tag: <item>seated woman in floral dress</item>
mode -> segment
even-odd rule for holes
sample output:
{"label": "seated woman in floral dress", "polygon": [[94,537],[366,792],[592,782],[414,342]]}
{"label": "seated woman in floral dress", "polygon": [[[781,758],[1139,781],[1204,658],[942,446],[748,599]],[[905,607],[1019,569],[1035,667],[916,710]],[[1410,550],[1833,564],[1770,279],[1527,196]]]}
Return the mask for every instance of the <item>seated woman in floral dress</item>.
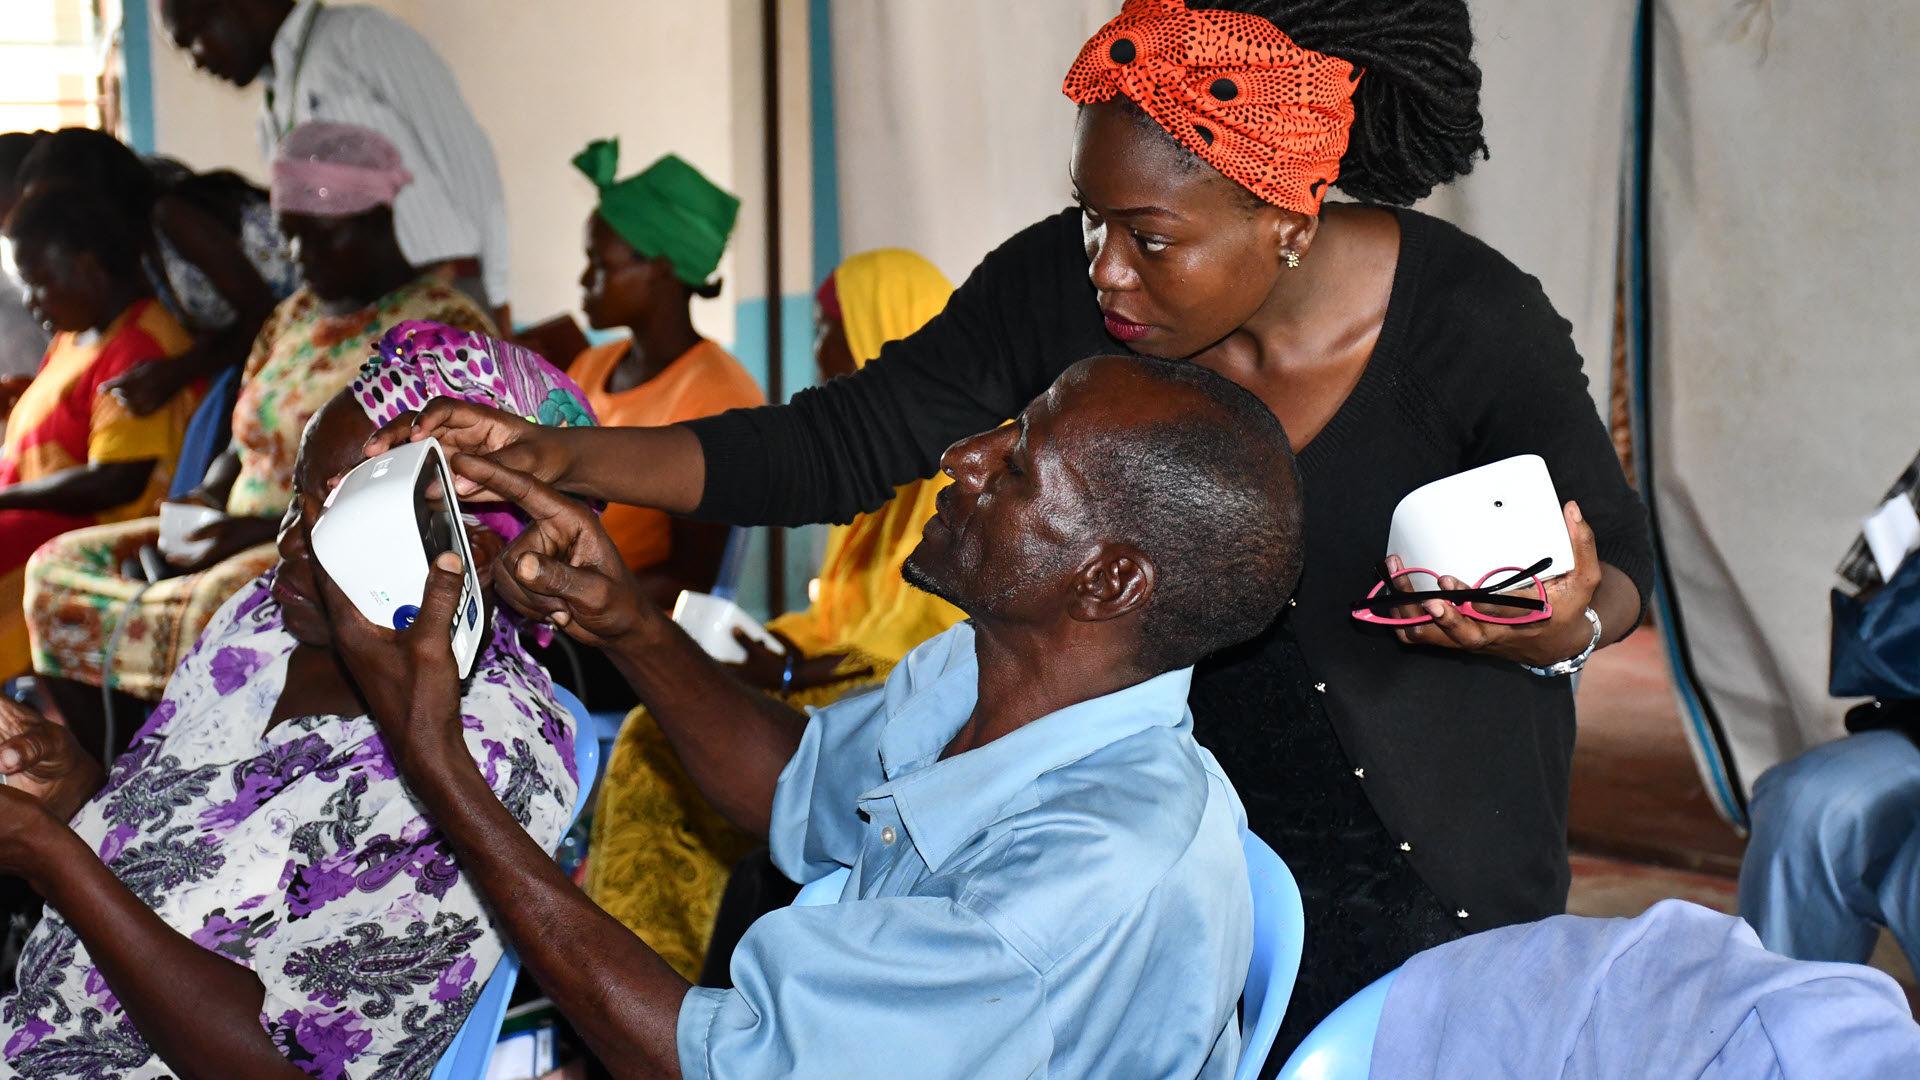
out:
{"label": "seated woman in floral dress", "polygon": [[[282,142],[273,167],[272,198],[288,234],[299,238],[298,253],[306,285],[278,306],[260,334],[244,370],[229,449],[214,462],[187,501],[225,511],[200,533],[212,549],[153,586],[121,574],[120,567],[158,537],[157,517],[79,531],[39,550],[28,569],[25,593],[34,668],[51,702],[72,725],[89,732],[99,729],[102,683],[141,700],[158,701],[173,670],[221,604],[275,561],[275,529],[288,503],[295,450],[308,419],[346,384],[387,328],[415,318],[491,333],[491,319],[463,294],[419,272],[402,255],[393,228],[392,201],[410,177],[392,146],[377,133],[345,125],[314,123],[298,127]],[[105,649],[116,627],[122,627],[110,664]]]}
{"label": "seated woman in floral dress", "polygon": [[[384,339],[379,357],[315,416],[304,437],[295,476],[296,497],[280,528],[278,564],[226,604],[181,666],[152,718],[106,779],[64,728],[9,702],[1,705],[0,873],[20,874],[47,900],[48,914],[28,941],[17,970],[17,991],[0,1001],[0,1077],[426,1077],[465,1018],[503,949],[485,907],[401,781],[355,684],[335,655],[306,539],[333,477],[364,459],[363,441],[409,397],[456,396],[527,414],[592,422],[570,380],[523,349],[430,324],[406,324]],[[576,798],[572,719],[518,642],[518,620],[488,606],[493,632],[462,692],[466,743],[494,792],[537,842],[552,850],[568,825]],[[483,567],[519,522],[499,512],[468,532]]]}

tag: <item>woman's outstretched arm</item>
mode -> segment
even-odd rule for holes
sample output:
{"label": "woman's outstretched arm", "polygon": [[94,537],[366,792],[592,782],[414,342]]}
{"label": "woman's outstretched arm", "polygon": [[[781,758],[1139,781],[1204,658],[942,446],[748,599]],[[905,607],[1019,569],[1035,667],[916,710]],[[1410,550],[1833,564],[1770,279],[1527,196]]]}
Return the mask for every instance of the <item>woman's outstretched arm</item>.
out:
{"label": "woman's outstretched arm", "polygon": [[259,1021],[266,990],[250,969],[199,945],[167,924],[104,865],[89,845],[34,796],[12,786],[0,790],[0,868],[20,874],[73,929],[143,1039],[181,1080],[202,1080],[241,1076],[285,1080],[304,1080],[306,1075],[288,1063]]}
{"label": "woman's outstretched arm", "polygon": [[[886,344],[879,358],[853,374],[796,395],[792,404],[740,409],[666,428],[545,428],[483,407],[439,400],[386,426],[368,445],[374,453],[411,438],[436,437],[451,450],[482,456],[570,493],[739,525],[844,522],[889,500],[900,483],[932,475],[947,445],[1010,418],[1071,363],[1120,348],[1103,334],[1076,211],[1067,211],[1027,228],[989,255],[954,295],[943,312],[907,339]],[[462,497],[476,497],[478,485],[462,484]]]}

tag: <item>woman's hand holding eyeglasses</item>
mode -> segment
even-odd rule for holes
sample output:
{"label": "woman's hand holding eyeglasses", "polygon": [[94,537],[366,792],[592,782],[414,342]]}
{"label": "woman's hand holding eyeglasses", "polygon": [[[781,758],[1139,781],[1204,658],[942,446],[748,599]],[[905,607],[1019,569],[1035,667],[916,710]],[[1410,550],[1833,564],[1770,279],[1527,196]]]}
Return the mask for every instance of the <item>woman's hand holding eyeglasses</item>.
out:
{"label": "woman's hand holding eyeglasses", "polygon": [[[1603,574],[1593,532],[1582,517],[1577,502],[1567,502],[1563,510],[1575,558],[1572,571],[1542,582],[1551,616],[1541,620],[1507,623],[1472,617],[1444,599],[1426,599],[1418,609],[1405,609],[1408,617],[1426,614],[1431,620],[1396,628],[1396,635],[1403,643],[1453,649],[1493,656],[1540,668],[1580,655],[1593,639],[1593,626],[1585,614],[1601,587]],[[1397,574],[1393,585],[1399,591],[1417,591],[1397,557],[1390,557],[1388,569]],[[1521,609],[1507,609],[1483,602],[1474,605],[1483,615],[1523,617],[1529,613]],[[1473,587],[1451,576],[1441,576],[1438,587],[1445,590],[1465,590]],[[1521,593],[1535,595],[1530,587]],[[1611,626],[1613,638],[1620,634]]]}

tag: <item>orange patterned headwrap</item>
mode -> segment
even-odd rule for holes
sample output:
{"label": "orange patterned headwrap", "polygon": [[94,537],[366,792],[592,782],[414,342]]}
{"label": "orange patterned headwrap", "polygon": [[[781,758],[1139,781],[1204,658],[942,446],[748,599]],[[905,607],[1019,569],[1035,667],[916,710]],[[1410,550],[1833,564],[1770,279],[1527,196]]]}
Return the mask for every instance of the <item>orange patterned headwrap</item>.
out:
{"label": "orange patterned headwrap", "polygon": [[1360,74],[1349,62],[1299,47],[1267,19],[1246,13],[1189,10],[1182,0],[1127,0],[1121,12],[1086,43],[1065,79],[1064,93],[1078,104],[1092,104],[1123,93],[1186,148],[1269,203],[1305,214],[1317,214],[1327,187],[1337,178],[1354,116],[1352,95]]}

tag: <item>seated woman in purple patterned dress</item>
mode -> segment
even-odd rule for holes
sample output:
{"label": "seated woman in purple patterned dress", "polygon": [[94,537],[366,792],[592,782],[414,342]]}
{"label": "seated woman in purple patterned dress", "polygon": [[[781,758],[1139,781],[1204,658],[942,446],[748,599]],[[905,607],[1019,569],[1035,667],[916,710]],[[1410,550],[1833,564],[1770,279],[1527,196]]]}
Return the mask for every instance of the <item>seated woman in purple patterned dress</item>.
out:
{"label": "seated woman in purple patterned dress", "polygon": [[[432,324],[397,326],[356,381],[312,418],[299,451],[293,502],[280,528],[278,564],[227,603],[180,667],[152,718],[105,778],[64,729],[9,701],[0,707],[0,872],[23,875],[47,901],[47,915],[26,944],[13,994],[0,1000],[0,1076],[86,1078],[187,1076],[424,1078],[444,1051],[503,950],[485,907],[401,781],[356,686],[333,652],[306,542],[331,478],[358,463],[376,423],[436,393],[480,400],[515,413],[591,423],[571,381],[523,349]],[[508,615],[488,609],[494,632],[463,692],[466,742],[495,794],[542,846],[557,846],[577,799],[572,722],[543,670],[524,654]],[[490,527],[468,525],[475,556],[484,567],[518,525],[489,516]]]}

